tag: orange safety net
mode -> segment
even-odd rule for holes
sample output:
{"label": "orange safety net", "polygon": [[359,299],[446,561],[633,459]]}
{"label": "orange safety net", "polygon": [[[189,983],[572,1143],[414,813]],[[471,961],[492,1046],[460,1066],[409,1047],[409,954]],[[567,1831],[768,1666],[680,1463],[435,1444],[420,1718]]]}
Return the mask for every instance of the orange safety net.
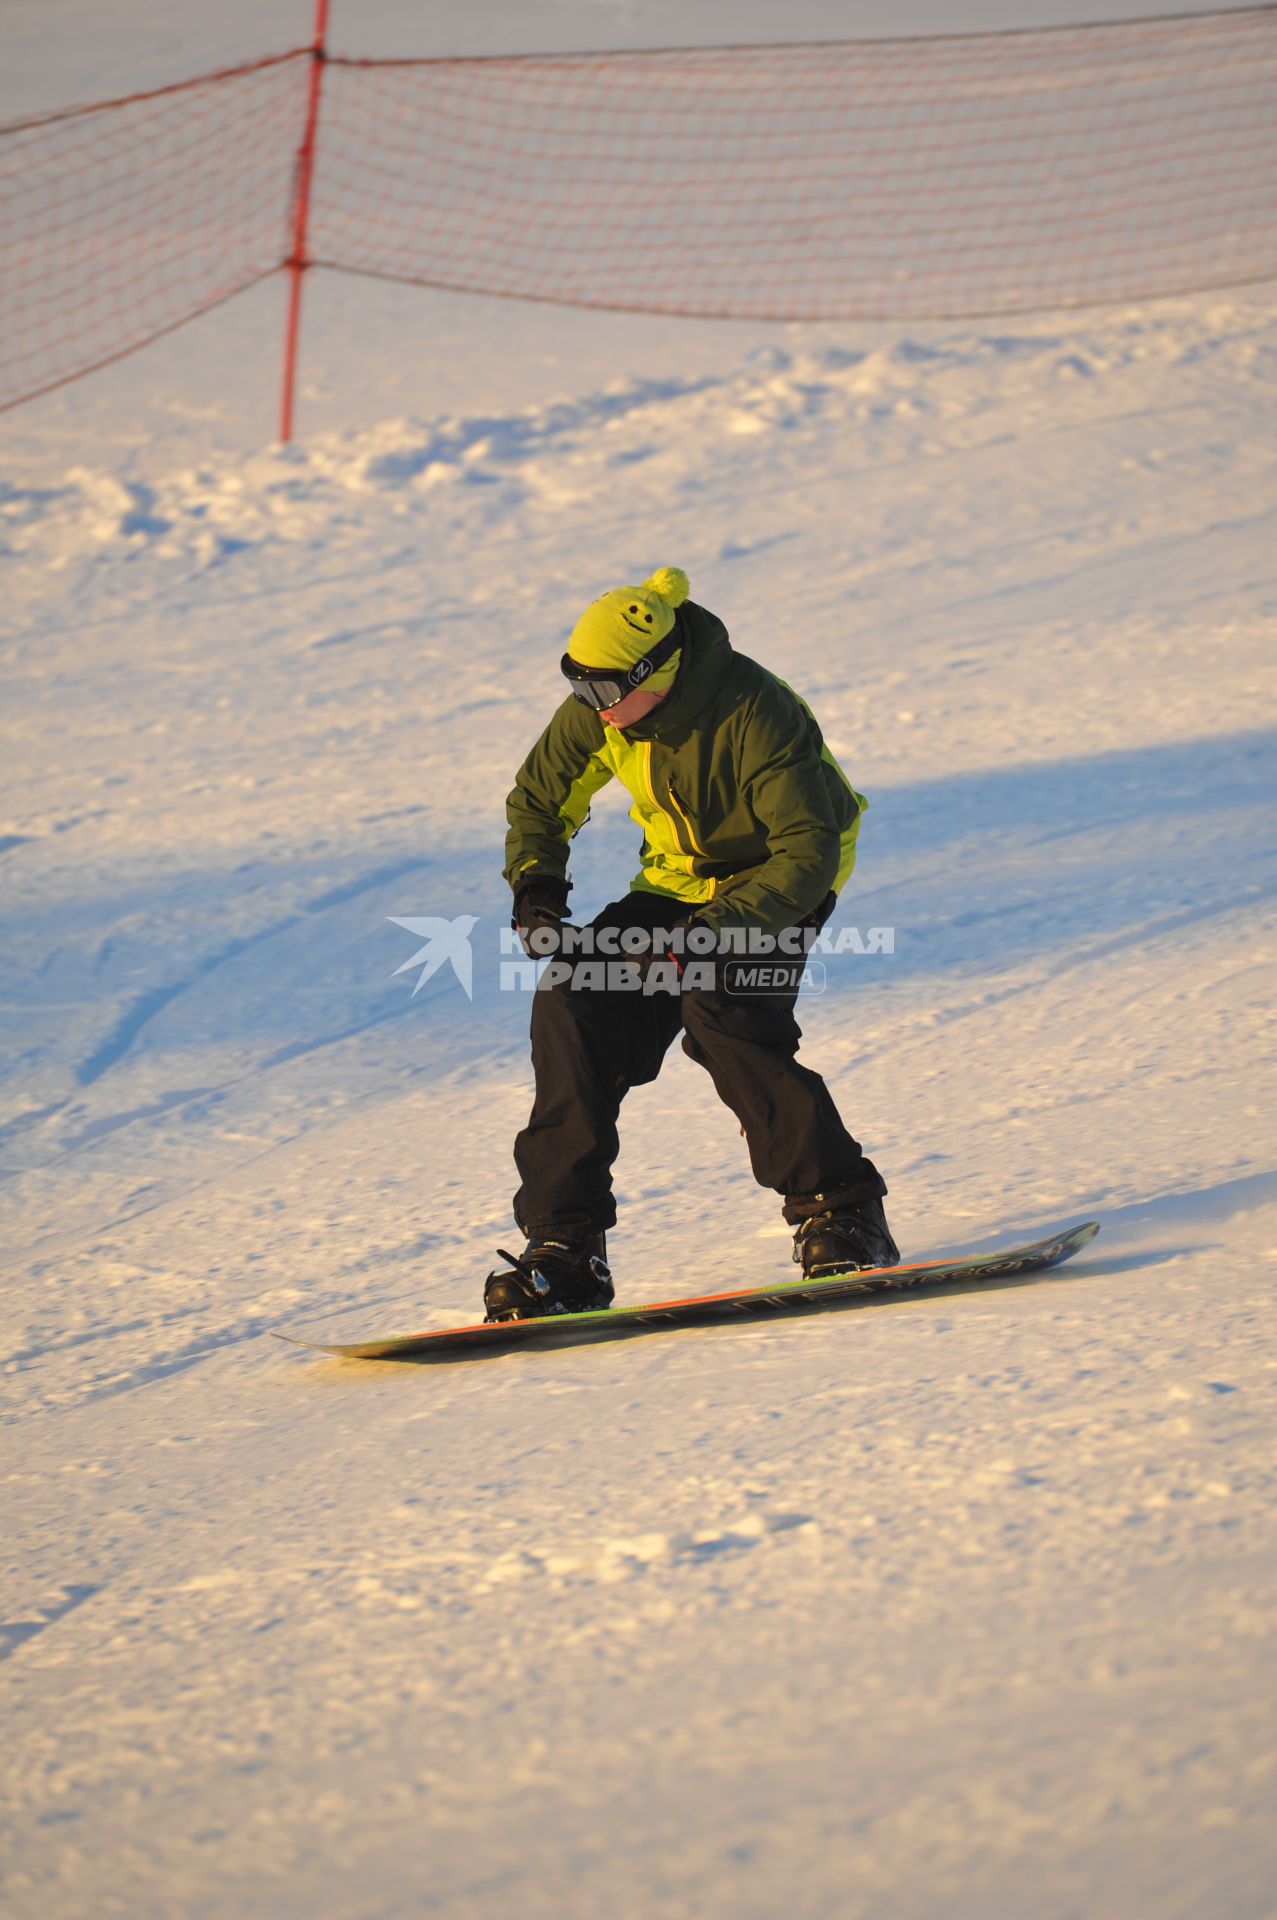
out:
{"label": "orange safety net", "polygon": [[1242,283],[1277,273],[1277,9],[1245,13],[969,37],[551,57],[334,65],[326,76],[312,238],[313,257],[336,267],[441,287],[598,307],[718,317],[801,320],[940,318],[1119,300]]}
{"label": "orange safety net", "polygon": [[298,143],[309,76],[309,52],[296,52],[175,86],[0,128],[0,409],[110,362],[182,324],[277,269],[290,246],[291,164]]}
{"label": "orange safety net", "polygon": [[[1277,276],[1277,7],[1093,26],[920,39],[592,54],[393,61],[326,60],[323,70],[307,252],[314,265],[460,291],[656,313],[785,320],[937,319],[1086,305],[1241,285]],[[118,357],[287,262],[310,69],[309,49],[149,94],[0,129],[0,408]]]}

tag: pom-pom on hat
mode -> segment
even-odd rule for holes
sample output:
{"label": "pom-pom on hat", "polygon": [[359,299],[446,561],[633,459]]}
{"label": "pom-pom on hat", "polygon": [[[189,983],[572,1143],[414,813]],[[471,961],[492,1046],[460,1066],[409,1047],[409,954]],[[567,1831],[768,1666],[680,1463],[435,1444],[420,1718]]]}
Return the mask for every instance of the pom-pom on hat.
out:
{"label": "pom-pom on hat", "polygon": [[[689,586],[687,575],[677,567],[661,567],[639,586],[624,586],[608,591],[589,605],[574,626],[568,645],[568,653],[579,665],[599,669],[628,669],[671,631],[675,623],[675,610],[688,598]],[[643,683],[648,690],[667,687],[675,677],[681,657],[681,648]]]}

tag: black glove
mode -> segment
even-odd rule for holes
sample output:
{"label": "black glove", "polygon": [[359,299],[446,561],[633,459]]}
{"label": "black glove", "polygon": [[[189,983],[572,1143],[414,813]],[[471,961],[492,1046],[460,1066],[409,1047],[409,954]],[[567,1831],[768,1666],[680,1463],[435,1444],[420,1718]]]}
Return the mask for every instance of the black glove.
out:
{"label": "black glove", "polygon": [[537,876],[521,884],[515,892],[511,925],[517,933],[524,952],[532,958],[542,958],[559,952],[567,905],[568,886],[566,882],[549,876]]}

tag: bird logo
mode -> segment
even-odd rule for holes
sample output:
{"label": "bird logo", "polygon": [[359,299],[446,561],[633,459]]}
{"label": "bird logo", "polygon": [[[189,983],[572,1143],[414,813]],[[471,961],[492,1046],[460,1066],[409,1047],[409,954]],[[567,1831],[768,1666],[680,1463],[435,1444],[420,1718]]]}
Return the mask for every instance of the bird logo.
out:
{"label": "bird logo", "polygon": [[464,914],[451,920],[432,916],[400,918],[387,916],[392,922],[426,941],[423,946],[394,971],[393,978],[420,964],[421,972],[413,991],[414,998],[445,962],[449,963],[468,998],[473,1000],[473,954],[469,939],[479,916]]}

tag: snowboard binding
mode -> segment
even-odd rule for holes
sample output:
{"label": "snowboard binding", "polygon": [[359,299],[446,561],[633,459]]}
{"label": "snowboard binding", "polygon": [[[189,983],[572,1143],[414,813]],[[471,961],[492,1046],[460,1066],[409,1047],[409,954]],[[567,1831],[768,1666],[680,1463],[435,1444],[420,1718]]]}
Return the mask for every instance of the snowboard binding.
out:
{"label": "snowboard binding", "polygon": [[605,1236],[601,1233],[580,1245],[548,1236],[531,1236],[520,1257],[498,1247],[498,1255],[508,1263],[508,1270],[489,1273],[484,1287],[485,1320],[488,1324],[610,1308],[615,1296],[611,1274],[605,1259]]}
{"label": "snowboard binding", "polygon": [[885,1216],[880,1197],[866,1194],[854,1201],[842,1200],[832,1205],[826,1204],[828,1196],[816,1194],[808,1197],[814,1204],[812,1210],[796,1222],[792,1257],[807,1279],[819,1279],[845,1272],[896,1268],[901,1258]]}

